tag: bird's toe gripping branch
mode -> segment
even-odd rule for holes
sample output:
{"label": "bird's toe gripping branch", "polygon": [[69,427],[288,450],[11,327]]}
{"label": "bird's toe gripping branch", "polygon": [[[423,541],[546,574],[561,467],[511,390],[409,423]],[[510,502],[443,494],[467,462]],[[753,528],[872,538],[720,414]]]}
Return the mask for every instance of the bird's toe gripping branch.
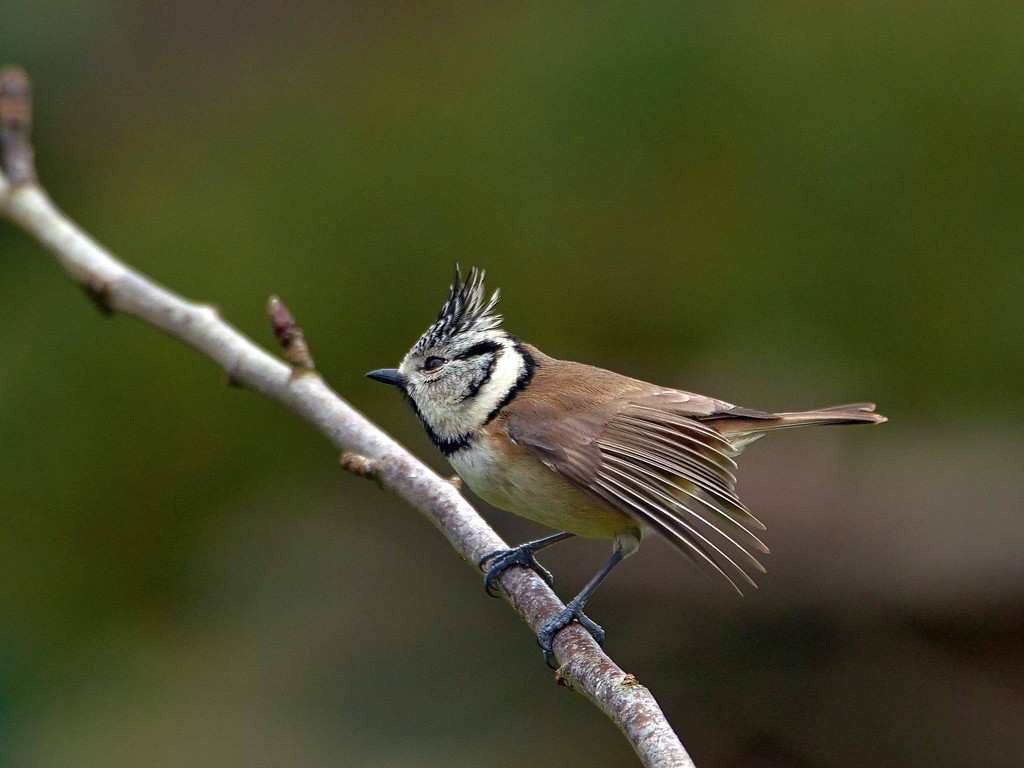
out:
{"label": "bird's toe gripping branch", "polygon": [[563,532],[530,542],[512,548],[495,550],[486,554],[477,563],[482,568],[490,561],[486,568],[484,582],[487,593],[493,597],[499,596],[496,588],[497,580],[504,571],[513,566],[521,566],[535,571],[549,586],[553,586],[553,575],[536,560],[535,553],[563,540],[573,537],[574,533]]}

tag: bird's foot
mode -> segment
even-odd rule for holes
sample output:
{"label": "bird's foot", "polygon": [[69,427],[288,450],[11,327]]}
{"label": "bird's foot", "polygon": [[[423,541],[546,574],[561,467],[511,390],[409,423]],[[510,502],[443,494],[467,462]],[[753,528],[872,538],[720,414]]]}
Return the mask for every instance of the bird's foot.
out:
{"label": "bird's foot", "polygon": [[553,652],[553,642],[556,634],[565,627],[575,621],[588,631],[599,645],[603,644],[605,637],[605,632],[599,625],[584,614],[580,604],[574,599],[561,611],[542,626],[537,635],[537,641],[543,652],[545,662],[552,670],[557,668],[552,664]]}
{"label": "bird's foot", "polygon": [[553,575],[537,561],[535,557],[538,542],[530,542],[513,548],[496,550],[486,554],[478,561],[478,565],[482,568],[490,561],[485,570],[484,583],[486,592],[493,597],[500,597],[496,588],[497,580],[504,571],[511,567],[516,565],[531,569],[537,573],[550,587],[553,583]]}

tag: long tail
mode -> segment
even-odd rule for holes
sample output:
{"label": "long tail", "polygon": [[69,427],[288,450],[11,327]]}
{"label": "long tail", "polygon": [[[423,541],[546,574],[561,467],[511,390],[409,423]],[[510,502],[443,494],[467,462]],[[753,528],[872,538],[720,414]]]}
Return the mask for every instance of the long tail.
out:
{"label": "long tail", "polygon": [[874,413],[875,403],[856,403],[828,407],[816,410],[797,412],[769,413],[738,407],[720,413],[709,419],[708,423],[724,436],[737,451],[767,433],[776,430],[802,426],[864,423],[875,424],[887,421],[887,417]]}

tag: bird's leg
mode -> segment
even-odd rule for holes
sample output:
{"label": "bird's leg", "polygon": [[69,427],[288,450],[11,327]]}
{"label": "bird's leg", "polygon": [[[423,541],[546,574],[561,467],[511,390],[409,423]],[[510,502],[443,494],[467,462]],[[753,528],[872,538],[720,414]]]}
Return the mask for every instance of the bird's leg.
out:
{"label": "bird's leg", "polygon": [[500,597],[495,588],[496,581],[505,570],[515,565],[533,569],[550,587],[553,582],[553,575],[535,559],[534,553],[554,544],[576,535],[568,532],[563,532],[507,549],[500,549],[487,553],[477,563],[482,569],[489,560],[491,564],[487,565],[484,579],[485,589],[491,597]]}
{"label": "bird's leg", "polygon": [[582,612],[588,599],[616,565],[631,553],[624,550],[618,541],[611,557],[577,596],[568,603],[565,608],[544,624],[538,632],[537,641],[543,652],[545,663],[552,668],[553,642],[555,635],[574,620],[586,629],[599,645],[603,643],[605,636],[604,630]]}

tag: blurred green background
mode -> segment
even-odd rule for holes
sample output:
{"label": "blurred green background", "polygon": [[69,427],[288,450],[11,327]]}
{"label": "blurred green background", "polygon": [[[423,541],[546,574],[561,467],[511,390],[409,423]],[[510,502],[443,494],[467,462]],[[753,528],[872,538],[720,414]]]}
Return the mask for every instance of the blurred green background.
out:
{"label": "blurred green background", "polygon": [[[269,346],[264,300],[279,293],[299,318],[323,374],[345,397],[439,469],[446,469],[395,392],[364,379],[364,371],[396,363],[441,307],[454,262],[486,267],[512,331],[552,354],[770,410],[872,399],[892,420],[882,427],[791,432],[754,445],[741,461],[740,495],[768,526],[769,574],[743,599],[707,580],[660,542],[649,542],[598,594],[587,611],[608,630],[607,651],[653,690],[699,766],[1018,766],[1024,764],[1024,311],[1024,6],[1018,3],[660,4],[554,2],[532,4],[4,0],[0,13],[0,59],[26,67],[36,87],[36,148],[40,174],[56,202],[119,257],[187,296],[216,303],[239,329]],[[37,243],[0,222],[0,298],[6,325],[0,387],[0,764],[14,766],[618,766],[634,764],[627,744],[588,703],[554,685],[529,632],[411,508],[337,469],[335,450],[292,414],[250,392],[222,387],[223,374],[201,356],[128,318],[103,319]],[[608,554],[605,543],[572,542],[550,552],[561,595],[572,595]],[[508,540],[525,540],[541,530],[485,509]]]}

